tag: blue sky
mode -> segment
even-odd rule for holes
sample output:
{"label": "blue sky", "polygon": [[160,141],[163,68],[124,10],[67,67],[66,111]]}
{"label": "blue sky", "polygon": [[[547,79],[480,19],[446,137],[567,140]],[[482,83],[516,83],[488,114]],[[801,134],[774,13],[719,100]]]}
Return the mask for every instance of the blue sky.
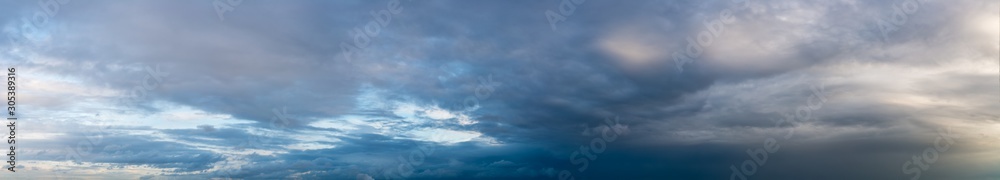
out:
{"label": "blue sky", "polygon": [[830,0],[780,1],[599,1],[393,1],[193,1],[72,1],[0,1],[0,64],[18,70],[18,173],[2,172],[0,176],[31,179],[559,179],[906,179],[948,179],[979,180],[1000,178],[1000,2],[992,0],[915,0],[893,1]]}

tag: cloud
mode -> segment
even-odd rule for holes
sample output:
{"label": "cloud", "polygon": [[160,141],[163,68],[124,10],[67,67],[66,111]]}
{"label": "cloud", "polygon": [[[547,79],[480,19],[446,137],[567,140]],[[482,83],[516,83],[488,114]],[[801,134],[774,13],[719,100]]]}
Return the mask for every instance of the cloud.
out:
{"label": "cloud", "polygon": [[[766,139],[774,138],[781,147],[752,177],[756,179],[895,179],[912,177],[900,172],[900,166],[927,147],[933,147],[938,129],[955,128],[961,140],[921,175],[926,179],[986,179],[999,176],[988,167],[995,167],[1000,125],[997,60],[1000,56],[997,3],[984,1],[925,1],[891,32],[883,33],[877,22],[892,17],[898,2],[852,1],[755,1],[747,8],[730,2],[682,1],[588,1],[577,5],[553,33],[543,12],[564,8],[560,1],[528,2],[399,1],[401,11],[347,61],[340,45],[356,41],[353,31],[378,18],[370,13],[386,8],[388,2],[243,2],[219,20],[211,2],[183,1],[94,1],[66,3],[39,31],[23,32],[21,21],[41,9],[36,3],[4,2],[0,7],[0,25],[6,38],[0,40],[0,61],[18,66],[22,117],[38,118],[23,126],[27,166],[41,169],[32,178],[63,176],[156,178],[337,179],[553,179],[565,170],[582,179],[721,179],[729,177],[731,168],[751,158],[746,151],[764,147]],[[692,62],[679,65],[672,55],[688,50],[688,39],[710,30],[705,25],[727,9],[735,19]],[[592,159],[573,152],[591,152],[614,116],[621,121],[610,130],[627,130]]]}

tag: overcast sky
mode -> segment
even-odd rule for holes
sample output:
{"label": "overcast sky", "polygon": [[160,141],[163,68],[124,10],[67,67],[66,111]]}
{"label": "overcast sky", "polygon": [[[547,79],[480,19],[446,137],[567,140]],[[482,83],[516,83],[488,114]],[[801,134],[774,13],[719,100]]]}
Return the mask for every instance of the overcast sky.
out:
{"label": "overcast sky", "polygon": [[17,68],[18,139],[17,173],[1,172],[0,177],[47,179],[82,177],[88,179],[728,179],[920,179],[981,180],[1000,179],[1000,3],[995,0],[801,0],[704,1],[694,0],[627,1],[594,0],[498,1],[280,1],[190,0],[124,1],[3,0],[0,4],[0,66]]}

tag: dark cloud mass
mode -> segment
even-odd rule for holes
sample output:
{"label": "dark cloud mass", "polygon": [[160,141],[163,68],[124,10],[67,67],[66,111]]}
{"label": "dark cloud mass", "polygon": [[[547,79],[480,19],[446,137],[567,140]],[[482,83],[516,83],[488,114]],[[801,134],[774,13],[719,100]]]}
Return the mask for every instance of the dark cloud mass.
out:
{"label": "dark cloud mass", "polygon": [[171,179],[732,179],[925,179],[980,180],[1000,178],[1000,13],[1000,3],[991,0],[807,1],[738,0],[730,1],[575,1],[251,1],[78,1],[0,1],[0,24],[5,38],[0,39],[0,63],[18,68],[20,118],[20,143],[18,178]]}

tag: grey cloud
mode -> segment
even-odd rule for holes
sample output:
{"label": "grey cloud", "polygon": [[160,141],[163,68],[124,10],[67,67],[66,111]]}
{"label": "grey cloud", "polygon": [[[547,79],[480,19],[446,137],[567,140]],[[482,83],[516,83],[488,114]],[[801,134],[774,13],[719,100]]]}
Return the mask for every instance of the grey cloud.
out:
{"label": "grey cloud", "polygon": [[[734,13],[736,19],[702,56],[678,70],[671,53],[685,51],[688,39],[707,29],[702,22],[715,18],[721,10],[740,8],[729,2],[680,1],[584,1],[553,32],[543,12],[559,8],[559,1],[462,2],[458,1],[401,1],[402,10],[351,60],[345,59],[339,44],[355,41],[349,32],[373,19],[368,11],[386,8],[383,1],[283,2],[245,1],[219,21],[209,1],[90,1],[69,3],[55,20],[47,46],[19,46],[8,42],[3,48],[24,48],[30,55],[5,51],[0,57],[20,63],[33,74],[71,77],[92,90],[105,87],[117,95],[59,94],[59,88],[46,89],[30,107],[53,113],[99,111],[86,105],[128,96],[120,93],[142,86],[145,67],[160,67],[169,74],[134,107],[124,107],[147,115],[171,110],[157,103],[167,102],[252,122],[223,125],[198,124],[185,129],[160,129],[156,127],[115,127],[121,130],[141,130],[176,137],[175,142],[158,141],[158,137],[114,134],[89,161],[130,165],[143,164],[195,173],[162,175],[179,178],[231,177],[254,179],[283,178],[382,179],[402,163],[396,159],[424,146],[436,148],[408,179],[554,179],[561,170],[570,170],[579,179],[728,179],[730,166],[749,159],[745,150],[759,148],[766,138],[779,138],[781,147],[752,179],[896,179],[910,177],[900,172],[902,162],[934,142],[927,134],[943,126],[990,127],[998,122],[995,73],[982,70],[1000,56],[988,34],[972,28],[979,16],[995,16],[997,3],[982,1],[926,1],[897,31],[887,34],[885,43],[876,21],[891,15],[895,1],[755,1],[751,7]],[[458,125],[434,121],[414,123],[388,109],[368,108],[359,99],[366,87],[384,90],[379,100],[412,102],[421,106],[438,106],[453,111],[463,110],[468,97],[476,97],[484,78],[500,83],[488,98],[478,97],[479,108],[468,113],[478,124]],[[990,146],[970,142],[945,153],[931,171],[925,171],[924,179],[968,179],[996,177],[996,173],[971,167],[985,162],[962,163],[958,158],[974,159],[994,151],[976,148]],[[377,133],[376,122],[404,131],[434,127],[478,132],[497,141],[496,147],[476,142],[441,144]],[[607,118],[619,117],[630,133],[618,137],[581,173],[570,155],[591,142]],[[263,138],[274,138],[253,148],[283,153],[243,155],[252,165],[205,173],[220,163],[238,163],[227,159],[228,154],[205,150],[203,146],[234,147]],[[812,120],[777,123],[813,102],[814,86],[824,86],[826,102],[810,112]],[[310,124],[349,115],[360,117],[367,125],[358,130],[310,127]],[[51,149],[81,141],[75,130],[37,147]],[[2,10],[0,22],[9,28],[23,15]],[[336,147],[295,151],[287,146],[310,142]],[[0,9],[33,9],[31,3],[17,3]],[[288,126],[274,127],[271,123],[287,115]],[[301,139],[294,135],[315,135],[325,140]],[[274,137],[261,136],[259,130],[278,132]],[[789,131],[795,131],[791,139],[781,138]],[[272,110],[286,110],[288,114],[276,115]],[[38,129],[56,132],[56,126]],[[968,132],[989,132],[983,127]],[[78,117],[67,113],[62,120]]]}

